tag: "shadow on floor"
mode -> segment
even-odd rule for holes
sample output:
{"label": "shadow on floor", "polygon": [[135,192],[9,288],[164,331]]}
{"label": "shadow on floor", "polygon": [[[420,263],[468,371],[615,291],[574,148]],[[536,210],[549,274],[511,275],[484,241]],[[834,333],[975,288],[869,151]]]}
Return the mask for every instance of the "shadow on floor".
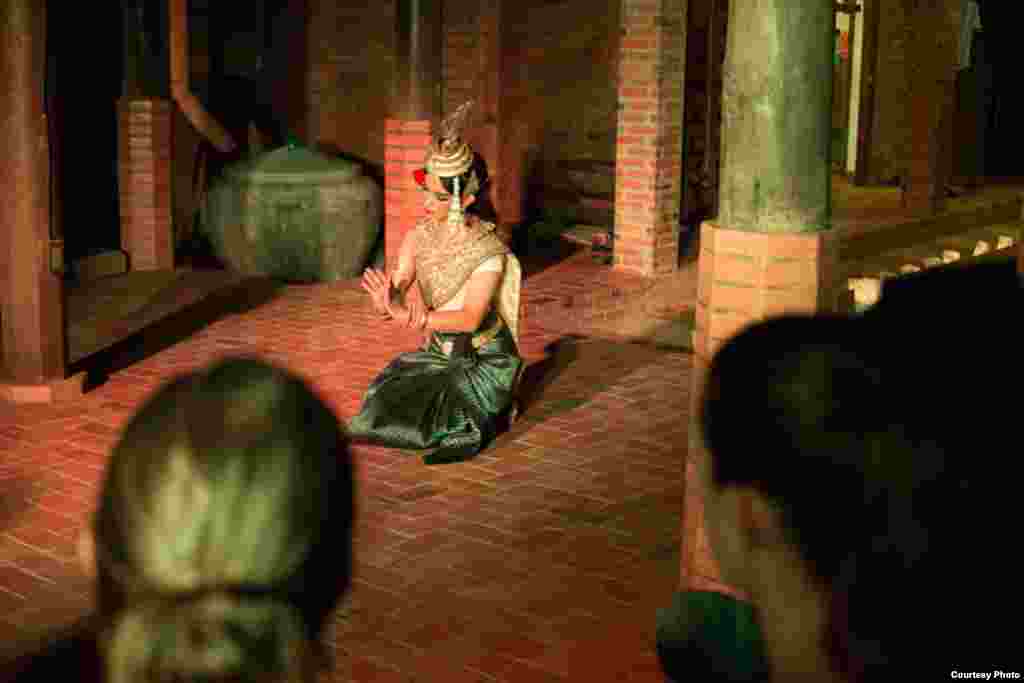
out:
{"label": "shadow on floor", "polygon": [[33,492],[33,486],[30,480],[23,478],[4,479],[4,492],[0,499],[0,530],[8,529],[15,526],[20,518],[31,509],[32,505],[28,500]]}
{"label": "shadow on floor", "polygon": [[525,280],[566,260],[582,251],[585,247],[563,239],[558,239],[549,243],[537,244],[514,243],[512,249],[521,263],[523,276]]}
{"label": "shadow on floor", "polygon": [[679,352],[677,348],[663,347],[642,343],[626,343],[620,341],[573,335],[567,335],[548,345],[544,359],[529,365],[524,372],[519,392],[520,414],[516,424],[501,431],[519,433],[550,417],[563,414],[590,403],[598,395],[627,376],[650,364],[659,356],[667,352]]}
{"label": "shadow on floor", "polygon": [[522,413],[528,413],[532,405],[543,395],[545,391],[572,362],[578,356],[580,344],[586,339],[582,337],[573,335],[562,338],[548,345],[545,349],[545,357],[541,361],[528,365],[523,374],[519,392],[519,399]]}
{"label": "shadow on floor", "polygon": [[180,342],[221,318],[244,313],[271,301],[284,284],[271,278],[254,277],[243,279],[231,286],[209,293],[198,300],[149,324],[112,345],[70,364],[69,374],[86,371],[85,391],[89,391],[103,384],[110,375],[141,361]]}
{"label": "shadow on floor", "polygon": [[696,311],[691,309],[681,313],[676,318],[658,321],[654,326],[649,339],[640,340],[640,343],[650,343],[656,348],[662,350],[670,350],[680,352],[693,353],[694,349],[692,336],[696,326]]}

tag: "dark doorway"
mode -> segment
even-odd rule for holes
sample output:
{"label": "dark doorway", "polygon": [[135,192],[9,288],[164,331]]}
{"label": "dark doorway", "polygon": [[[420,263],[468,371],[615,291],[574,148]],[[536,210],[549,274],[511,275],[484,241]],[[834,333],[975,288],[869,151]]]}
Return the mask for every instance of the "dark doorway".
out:
{"label": "dark doorway", "polygon": [[981,80],[977,95],[982,116],[981,120],[984,154],[982,165],[986,177],[1024,177],[1024,164],[1021,160],[1024,149],[1020,127],[1024,109],[1024,98],[1020,97],[1018,68],[1020,41],[1015,3],[1008,3],[1001,0],[979,0],[982,29],[976,36],[980,48],[975,54],[977,61],[973,66]]}
{"label": "dark doorway", "polygon": [[729,0],[710,0],[704,3],[691,3],[687,13],[687,36],[683,116],[683,154],[680,207],[680,257],[684,260],[694,252],[701,222],[713,218],[718,212],[718,179],[721,149],[722,99],[722,78],[726,49],[729,8]]}
{"label": "dark doorway", "polygon": [[122,29],[121,9],[118,3],[99,3],[89,4],[61,3],[48,12],[46,95],[50,121],[53,198],[53,233],[64,240],[66,262],[71,262],[88,254],[120,247],[117,170],[118,146],[116,106],[123,80]]}

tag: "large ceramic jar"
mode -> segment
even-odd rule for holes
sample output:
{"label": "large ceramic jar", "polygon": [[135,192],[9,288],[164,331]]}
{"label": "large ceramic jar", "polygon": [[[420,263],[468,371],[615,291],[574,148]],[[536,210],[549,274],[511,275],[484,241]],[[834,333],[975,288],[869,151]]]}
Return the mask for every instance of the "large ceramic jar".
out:
{"label": "large ceramic jar", "polygon": [[377,183],[363,174],[362,167],[357,163],[324,155],[303,147],[285,146],[229,167],[209,192],[202,219],[203,230],[209,238],[218,257],[231,268],[245,274],[270,276],[291,281],[331,281],[356,277],[363,270],[379,237],[383,209],[382,192]]}

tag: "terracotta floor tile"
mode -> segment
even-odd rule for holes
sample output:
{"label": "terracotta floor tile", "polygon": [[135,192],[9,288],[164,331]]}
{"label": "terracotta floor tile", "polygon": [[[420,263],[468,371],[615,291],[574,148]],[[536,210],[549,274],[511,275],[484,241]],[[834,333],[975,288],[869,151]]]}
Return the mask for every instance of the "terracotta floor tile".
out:
{"label": "terracotta floor tile", "polygon": [[408,673],[410,683],[432,683],[442,681],[446,683],[490,683],[496,679],[489,675],[463,666],[447,657],[439,656],[428,652],[411,663],[411,669]]}
{"label": "terracotta floor tile", "polygon": [[405,637],[405,642],[419,649],[428,650],[444,642],[465,638],[473,633],[473,626],[467,621],[454,618],[428,622],[417,628]]}
{"label": "terracotta floor tile", "polygon": [[500,547],[507,544],[511,544],[520,539],[518,535],[499,530],[492,527],[482,525],[471,522],[463,522],[449,526],[449,531],[471,538],[490,543]]}
{"label": "terracotta floor tile", "polygon": [[561,683],[569,679],[498,653],[490,653],[470,662],[469,666],[475,670],[495,676],[497,680],[509,683]]}
{"label": "terracotta floor tile", "polygon": [[41,551],[47,554],[59,557],[67,539],[43,527],[27,526],[20,526],[4,531],[5,536],[22,544],[30,551],[35,552]]}
{"label": "terracotta floor tile", "polygon": [[[411,535],[394,530],[380,524],[357,524],[354,530],[354,541],[358,548],[394,548],[411,540]],[[403,549],[398,552],[405,552]]]}
{"label": "terracotta floor tile", "polygon": [[23,607],[27,604],[27,597],[16,593],[4,587],[0,587],[0,614],[5,614],[14,612]]}
{"label": "terracotta floor tile", "polygon": [[386,683],[390,682],[399,683],[405,683],[409,680],[406,675],[395,669],[390,668],[364,656],[353,657],[350,667],[346,671],[346,679],[355,683]]}
{"label": "terracotta floor tile", "polygon": [[402,594],[380,589],[364,583],[357,579],[352,583],[351,598],[353,604],[357,604],[360,609],[364,609],[372,613],[386,614],[402,607],[406,604],[407,600]]}
{"label": "terracotta floor tile", "polygon": [[377,635],[369,635],[358,638],[353,637],[344,639],[339,645],[348,652],[354,655],[367,658],[380,666],[393,669],[398,672],[407,671],[420,653],[417,648]]}
{"label": "terracotta floor tile", "polygon": [[[635,345],[584,339],[555,352],[572,359],[551,376],[513,429],[472,462],[440,467],[425,467],[418,454],[365,446],[353,447],[359,498],[353,589],[333,623],[337,669],[326,680],[476,683],[588,680],[654,681],[650,651],[641,635],[653,624],[653,607],[669,601],[677,569],[688,395],[690,358]],[[87,608],[93,588],[75,569],[72,539],[91,514],[108,452],[139,403],[171,375],[205,364],[228,353],[257,353],[308,378],[343,417],[357,410],[365,387],[396,353],[415,344],[413,336],[396,334],[370,316],[361,293],[348,283],[283,288],[279,297],[245,314],[228,316],[173,347],[119,372],[75,406],[0,406],[0,592],[0,614],[64,623]],[[570,261],[530,277],[523,288],[528,307],[583,294],[609,279],[608,269]],[[532,362],[544,362],[549,346],[571,329],[565,313],[534,308],[520,347]],[[621,666],[595,666],[615,651]],[[622,632],[608,633],[608,622],[626,622]]]}
{"label": "terracotta floor tile", "polygon": [[502,630],[504,631],[482,633],[478,636],[482,644],[491,652],[515,659],[529,662],[545,655],[553,646],[531,637],[527,634],[521,634]]}

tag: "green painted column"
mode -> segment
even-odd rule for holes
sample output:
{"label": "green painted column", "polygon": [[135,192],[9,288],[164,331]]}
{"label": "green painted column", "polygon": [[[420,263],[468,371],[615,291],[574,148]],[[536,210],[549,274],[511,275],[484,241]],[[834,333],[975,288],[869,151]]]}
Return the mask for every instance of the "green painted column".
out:
{"label": "green painted column", "polygon": [[718,224],[724,228],[764,232],[809,232],[827,229],[830,223],[830,166],[832,67],[834,44],[833,0],[730,0],[726,58],[723,76],[723,108],[721,178]]}

